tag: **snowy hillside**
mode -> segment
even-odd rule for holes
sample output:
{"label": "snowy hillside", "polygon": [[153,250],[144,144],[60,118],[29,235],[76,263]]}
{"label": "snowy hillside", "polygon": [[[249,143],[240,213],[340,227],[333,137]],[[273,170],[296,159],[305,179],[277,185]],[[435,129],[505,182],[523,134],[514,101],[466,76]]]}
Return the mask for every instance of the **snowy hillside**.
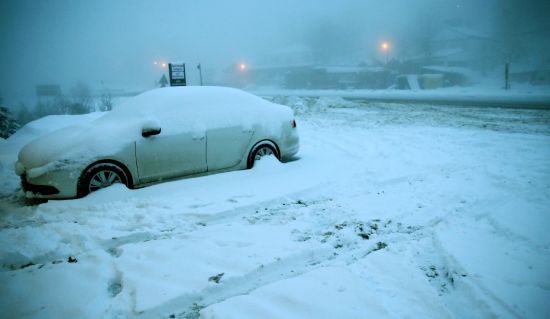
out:
{"label": "snowy hillside", "polygon": [[12,169],[19,148],[34,136],[76,121],[92,121],[95,115],[47,118],[30,123],[0,145],[0,308],[5,318],[542,318],[550,315],[550,234],[550,111],[354,102],[335,97],[307,98],[278,96],[270,99],[295,108],[302,147],[295,160],[282,164],[271,158],[261,160],[254,169],[172,181],[132,191],[118,184],[77,200],[53,201],[34,206],[27,205]]}

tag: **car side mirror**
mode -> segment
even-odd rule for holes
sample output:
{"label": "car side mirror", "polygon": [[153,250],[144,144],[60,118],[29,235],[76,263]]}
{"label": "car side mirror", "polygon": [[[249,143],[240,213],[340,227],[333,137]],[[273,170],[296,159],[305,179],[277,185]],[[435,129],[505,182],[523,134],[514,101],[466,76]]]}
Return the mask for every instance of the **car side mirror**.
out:
{"label": "car side mirror", "polygon": [[157,135],[161,133],[161,128],[159,124],[156,122],[153,121],[145,123],[142,127],[142,136],[146,138],[150,136]]}

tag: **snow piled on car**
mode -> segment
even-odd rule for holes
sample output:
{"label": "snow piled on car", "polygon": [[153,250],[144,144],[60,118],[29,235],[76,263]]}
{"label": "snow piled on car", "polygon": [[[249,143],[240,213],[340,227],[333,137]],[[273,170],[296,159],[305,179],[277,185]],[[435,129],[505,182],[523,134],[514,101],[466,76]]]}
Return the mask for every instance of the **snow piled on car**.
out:
{"label": "snow piled on car", "polygon": [[208,129],[224,127],[239,126],[246,128],[251,128],[256,125],[261,125],[263,129],[275,134],[280,131],[282,122],[292,120],[293,112],[289,107],[276,104],[240,90],[226,87],[170,87],[152,90],[139,95],[125,102],[97,122],[110,122],[117,123],[128,118],[134,118],[152,120],[158,119],[163,126],[163,133],[172,134],[185,130],[203,132]]}
{"label": "snow piled on car", "polygon": [[[106,114],[101,111],[82,115],[52,115],[40,118],[28,123],[7,139],[0,141],[0,173],[4,176],[15,176],[14,165],[17,160],[18,153],[24,145],[34,140],[51,132],[70,126],[85,124],[90,122]],[[0,187],[5,188],[17,188],[19,184],[17,179],[12,179],[6,178],[0,181]]]}
{"label": "snow piled on car", "polygon": [[6,140],[0,141],[0,157],[5,156],[15,157],[12,155],[17,155],[17,150],[21,148],[21,146],[26,144],[40,136],[42,136],[54,131],[71,126],[80,125],[91,122],[96,119],[106,114],[102,112],[94,112],[89,114],[77,115],[52,115],[43,117],[28,123],[21,128]]}
{"label": "snow piled on car", "polygon": [[112,156],[141,137],[142,128],[152,122],[161,124],[163,137],[186,132],[203,135],[208,129],[239,126],[246,130],[259,126],[267,133],[277,137],[282,135],[284,124],[290,125],[294,113],[289,107],[278,105],[237,89],[218,87],[171,87],[152,90],[127,100],[115,109],[92,121],[83,121],[77,125],[63,128],[37,138],[25,146],[19,154],[19,160],[28,168],[32,168],[29,176],[39,176],[60,165],[71,165],[75,167],[88,165],[91,159]]}

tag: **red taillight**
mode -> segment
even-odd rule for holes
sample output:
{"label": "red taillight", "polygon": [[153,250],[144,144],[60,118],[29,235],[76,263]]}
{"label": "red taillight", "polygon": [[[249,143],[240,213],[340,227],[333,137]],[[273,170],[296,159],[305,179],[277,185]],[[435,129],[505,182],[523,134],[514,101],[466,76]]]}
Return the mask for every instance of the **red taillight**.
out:
{"label": "red taillight", "polygon": [[292,128],[296,128],[297,126],[296,121],[294,120],[291,121],[291,126]]}

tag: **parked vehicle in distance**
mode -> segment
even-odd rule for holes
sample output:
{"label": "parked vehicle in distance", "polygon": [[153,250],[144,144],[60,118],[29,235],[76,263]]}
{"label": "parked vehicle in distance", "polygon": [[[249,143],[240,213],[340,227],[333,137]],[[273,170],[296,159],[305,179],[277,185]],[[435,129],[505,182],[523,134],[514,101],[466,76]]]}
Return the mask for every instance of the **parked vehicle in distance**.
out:
{"label": "parked vehicle in distance", "polygon": [[50,133],[33,140],[20,150],[15,172],[21,176],[22,186],[28,197],[55,199],[80,197],[118,182],[132,189],[167,179],[207,173],[250,168],[263,156],[272,155],[283,161],[287,160],[299,151],[299,139],[293,113],[289,107],[272,103],[240,90],[221,87],[172,87],[152,90],[131,98],[118,107],[86,125],[71,126]]}

